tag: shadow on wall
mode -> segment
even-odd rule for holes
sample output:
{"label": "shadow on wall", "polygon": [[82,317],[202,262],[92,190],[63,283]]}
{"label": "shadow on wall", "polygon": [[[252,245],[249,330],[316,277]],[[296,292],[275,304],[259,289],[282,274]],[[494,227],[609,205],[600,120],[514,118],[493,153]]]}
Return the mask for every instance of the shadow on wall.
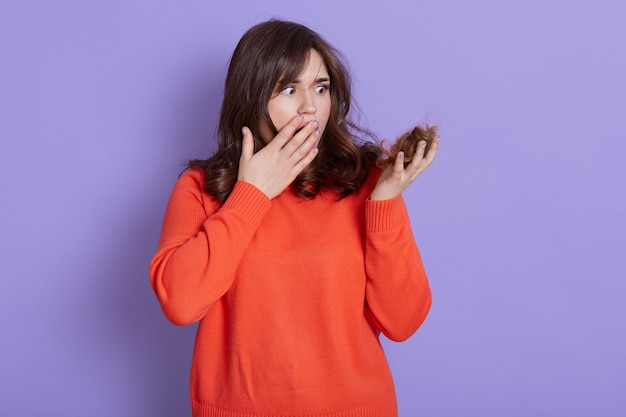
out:
{"label": "shadow on wall", "polygon": [[163,216],[172,185],[183,168],[184,161],[190,158],[204,158],[212,152],[222,94],[223,68],[193,65],[195,74],[179,77],[171,82],[182,86],[174,101],[165,106],[175,114],[166,121],[155,119],[155,124],[170,124],[159,127],[160,137],[150,139],[146,142],[163,148],[154,154],[160,159],[149,162],[153,166],[141,167],[149,173],[140,177],[143,183],[136,186],[142,191],[122,201],[115,209],[106,241],[98,246],[109,249],[98,257],[98,281],[103,284],[92,298],[97,304],[88,307],[93,313],[89,327],[98,331],[89,332],[87,352],[97,352],[106,359],[99,370],[104,377],[105,391],[114,391],[119,399],[119,415],[146,416],[180,416],[191,415],[189,400],[189,373],[196,325],[177,327],[167,321],[150,286],[147,266],[156,249]]}

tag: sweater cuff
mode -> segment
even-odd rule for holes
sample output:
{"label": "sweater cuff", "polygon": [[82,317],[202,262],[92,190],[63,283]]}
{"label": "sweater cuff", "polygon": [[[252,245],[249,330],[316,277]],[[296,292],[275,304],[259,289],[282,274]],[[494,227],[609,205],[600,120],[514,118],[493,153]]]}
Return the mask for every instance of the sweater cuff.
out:
{"label": "sweater cuff", "polygon": [[387,200],[367,200],[365,209],[366,229],[371,232],[381,232],[389,230],[406,223],[408,219],[408,215],[404,201],[401,195]]}
{"label": "sweater cuff", "polygon": [[258,188],[251,184],[243,181],[237,181],[231,193],[223,206],[224,209],[235,209],[243,217],[249,219],[250,222],[257,227],[271,206],[271,200],[262,192]]}

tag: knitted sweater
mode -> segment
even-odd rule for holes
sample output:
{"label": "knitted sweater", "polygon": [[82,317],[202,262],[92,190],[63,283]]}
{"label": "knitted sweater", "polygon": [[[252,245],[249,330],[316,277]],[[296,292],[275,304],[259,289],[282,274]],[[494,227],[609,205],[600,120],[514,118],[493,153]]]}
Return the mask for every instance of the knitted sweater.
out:
{"label": "knitted sweater", "polygon": [[239,181],[223,206],[203,191],[203,174],[197,170],[189,170],[181,176],[173,190],[166,212],[158,248],[150,266],[151,283],[167,318],[178,326],[199,321],[191,369],[191,398],[194,417],[313,417],[396,417],[397,410],[392,377],[378,338],[380,332],[397,342],[413,334],[425,318],[431,304],[431,294],[402,197],[381,201],[367,200],[380,172],[373,172],[360,192],[338,201],[333,193],[324,192],[310,200],[299,199],[289,189],[271,200],[251,184]]}

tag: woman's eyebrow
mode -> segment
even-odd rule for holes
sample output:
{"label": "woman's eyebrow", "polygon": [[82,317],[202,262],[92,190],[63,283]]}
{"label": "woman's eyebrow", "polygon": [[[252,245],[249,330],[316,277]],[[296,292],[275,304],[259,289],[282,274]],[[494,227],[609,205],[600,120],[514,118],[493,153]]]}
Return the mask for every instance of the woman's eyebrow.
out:
{"label": "woman's eyebrow", "polygon": [[[315,79],[313,82],[314,84],[319,83],[325,82],[329,82],[331,80],[327,77],[322,77]],[[301,83],[301,80],[299,79],[295,79],[297,80],[292,81],[292,83],[297,84]]]}
{"label": "woman's eyebrow", "polygon": [[[302,82],[301,79],[297,79],[290,81],[286,79],[282,79],[278,81],[279,86],[280,85],[295,84],[299,84]],[[330,78],[328,77],[322,77],[315,79],[312,84],[324,83],[325,82],[330,82]]]}

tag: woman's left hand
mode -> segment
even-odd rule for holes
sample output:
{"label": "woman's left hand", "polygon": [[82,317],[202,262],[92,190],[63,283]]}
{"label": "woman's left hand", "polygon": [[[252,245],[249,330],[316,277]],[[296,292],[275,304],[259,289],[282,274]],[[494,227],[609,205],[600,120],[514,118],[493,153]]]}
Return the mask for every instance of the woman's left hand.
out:
{"label": "woman's left hand", "polygon": [[439,139],[437,136],[432,142],[428,152],[424,156],[426,142],[422,141],[418,147],[413,159],[405,168],[404,165],[404,152],[399,152],[393,164],[388,165],[384,170],[370,196],[370,200],[385,200],[394,198],[399,195],[423,172],[430,166],[434,159],[438,148]]}

